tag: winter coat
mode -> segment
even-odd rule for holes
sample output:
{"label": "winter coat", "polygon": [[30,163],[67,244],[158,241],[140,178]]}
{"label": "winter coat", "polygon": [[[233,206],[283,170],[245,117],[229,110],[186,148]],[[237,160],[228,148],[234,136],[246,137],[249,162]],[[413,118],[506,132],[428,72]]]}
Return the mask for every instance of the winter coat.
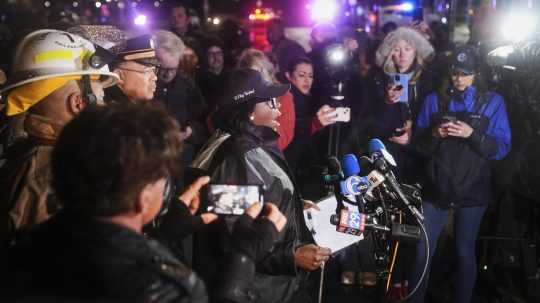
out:
{"label": "winter coat", "polygon": [[[296,268],[294,254],[297,247],[314,241],[306,226],[303,215],[303,204],[296,189],[293,176],[282,154],[276,145],[277,135],[271,128],[250,125],[245,129],[232,135],[218,131],[205,146],[193,164],[193,168],[211,176],[211,184],[253,184],[262,186],[264,190],[264,201],[275,203],[288,220],[286,225],[272,251],[256,265],[255,285],[260,297],[259,302],[287,302],[305,280],[307,274]],[[203,278],[210,289],[215,287],[215,275],[223,269],[223,258],[231,248],[230,238],[230,230],[234,217],[222,217],[216,222],[211,224],[195,236],[194,268]]]}
{"label": "winter coat", "polygon": [[174,80],[170,83],[166,84],[158,82],[158,87],[154,98],[157,102],[161,102],[178,122],[183,129],[188,126],[192,129],[192,134],[184,141],[183,158],[183,163],[185,167],[191,162],[198,151],[209,137],[209,133],[204,121],[207,110],[206,104],[200,90],[192,79],[180,73],[178,73]]}
{"label": "winter coat", "polygon": [[6,155],[7,160],[0,170],[0,247],[9,239],[16,230],[29,228],[46,220],[59,210],[59,205],[50,186],[50,182],[52,178],[51,169],[51,154],[55,140],[60,131],[60,126],[44,117],[33,114],[29,114],[25,120],[25,129],[29,136],[15,143],[7,150]]}
{"label": "winter coat", "polygon": [[[442,208],[476,206],[487,205],[491,199],[491,176],[490,161],[503,159],[511,149],[511,133],[503,97],[493,92],[478,94],[475,87],[471,86],[462,93],[451,97],[448,104],[443,104],[436,92],[428,96],[417,119],[417,134],[415,141],[417,148],[426,158],[426,178],[424,186],[427,200]],[[444,115],[451,115],[473,127],[473,134],[468,138],[437,138],[432,135],[432,130],[440,124]]]}
{"label": "winter coat", "polygon": [[146,239],[143,235],[125,227],[104,221],[66,212],[61,210],[57,215],[28,232],[17,237],[15,244],[7,252],[6,260],[10,264],[5,264],[7,269],[1,272],[0,299],[28,299],[33,298],[43,302],[48,298],[56,300],[63,298],[72,301],[114,302],[209,302],[204,284],[195,273],[174,258],[167,249],[155,241]]}
{"label": "winter coat", "polygon": [[[417,165],[414,152],[410,150],[410,147],[394,143],[388,140],[396,135],[396,129],[403,128],[407,121],[415,121],[416,117],[425,97],[432,91],[433,84],[432,79],[432,74],[418,65],[413,68],[411,80],[409,82],[408,90],[409,102],[405,103],[400,102],[389,104],[385,101],[385,93],[388,80],[388,75],[381,70],[377,71],[371,81],[366,86],[369,91],[367,94],[370,98],[368,109],[365,113],[367,120],[367,133],[370,138],[378,138],[382,140],[389,151],[395,158],[398,165],[396,172],[399,179],[403,182],[418,182],[418,177],[416,171]],[[412,126],[414,134],[415,126],[413,122]]]}
{"label": "winter coat", "polygon": [[305,156],[309,156],[309,153],[312,151],[310,147],[313,143],[311,139],[312,135],[312,126],[315,113],[313,107],[312,100],[310,96],[305,95],[292,84],[291,91],[293,97],[295,117],[294,133],[294,137],[292,141],[284,152],[287,160],[297,177],[299,176],[299,169],[306,165],[306,162],[300,160]]}

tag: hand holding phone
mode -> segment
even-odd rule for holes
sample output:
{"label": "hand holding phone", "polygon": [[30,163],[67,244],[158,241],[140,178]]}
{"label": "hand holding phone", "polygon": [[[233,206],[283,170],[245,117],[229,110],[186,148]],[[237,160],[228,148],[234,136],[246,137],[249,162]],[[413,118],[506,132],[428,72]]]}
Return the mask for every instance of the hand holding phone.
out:
{"label": "hand holding phone", "polygon": [[457,117],[450,115],[445,115],[441,117],[440,123],[433,131],[433,135],[440,138],[445,138],[449,136],[449,131],[448,126],[452,123],[457,123],[458,120]]}
{"label": "hand holding phone", "polygon": [[319,122],[322,126],[326,126],[336,123],[335,118],[336,114],[335,112],[335,108],[331,107],[330,106],[325,104],[317,111],[316,115]]}
{"label": "hand holding phone", "polygon": [[[395,96],[394,98],[391,98],[391,101],[396,102],[404,102],[404,103],[408,102],[408,91],[409,75],[407,74],[392,74],[394,75],[390,75],[390,79],[389,84],[392,87],[393,93],[389,93],[390,97]],[[399,99],[398,100],[397,95],[399,95]]]}

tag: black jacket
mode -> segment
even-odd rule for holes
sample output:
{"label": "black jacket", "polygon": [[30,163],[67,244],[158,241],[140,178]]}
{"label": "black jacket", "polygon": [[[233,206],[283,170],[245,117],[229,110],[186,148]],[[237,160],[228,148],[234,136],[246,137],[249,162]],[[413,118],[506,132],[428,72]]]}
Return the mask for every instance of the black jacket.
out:
{"label": "black jacket", "polygon": [[[426,174],[424,182],[425,192],[427,200],[442,208],[451,208],[487,205],[492,199],[491,176],[491,161],[503,159],[511,148],[511,133],[503,97],[490,91],[479,93],[473,85],[464,92],[457,94],[445,102],[436,92],[428,96],[417,121],[417,134],[415,138],[416,149],[425,157],[423,162],[426,169]],[[440,124],[444,115],[451,115],[473,127],[473,132],[469,138],[437,138],[432,135],[432,130]]]}
{"label": "black jacket", "polygon": [[[390,138],[403,133],[396,133],[396,129],[403,128],[407,121],[415,121],[417,116],[426,96],[431,92],[433,85],[433,77],[430,71],[416,66],[416,71],[412,73],[413,75],[409,83],[408,92],[409,99],[408,103],[401,103],[387,104],[384,99],[388,77],[382,70],[378,70],[367,86],[370,91],[367,95],[370,97],[369,111],[367,111],[368,135],[371,138],[378,138],[382,140],[389,151],[395,158],[398,166],[395,170],[400,181],[408,183],[418,182],[419,178],[418,171],[418,160],[415,153],[409,145],[400,145],[387,140]],[[413,122],[413,134],[416,127]]]}
{"label": "black jacket", "polygon": [[202,94],[194,81],[179,72],[172,82],[167,84],[159,82],[154,99],[159,102],[163,103],[173,116],[178,121],[182,128],[189,126],[192,128],[193,134],[184,142],[198,149],[208,138],[208,132],[205,125],[206,104]]}
{"label": "black jacket", "polygon": [[[398,103],[390,105],[386,104],[384,100],[386,88],[388,81],[388,76],[381,70],[376,71],[374,77],[370,79],[366,89],[370,90],[367,94],[372,120],[377,120],[375,126],[380,128],[377,135],[381,137],[391,137],[393,129],[394,126],[402,127],[405,120],[410,120],[415,121],[426,96],[433,91],[433,75],[429,70],[416,67],[417,71],[413,73],[412,79],[409,82],[408,93],[409,99],[409,103]],[[380,127],[385,124],[387,127]]]}
{"label": "black jacket", "polygon": [[95,219],[79,216],[62,211],[55,216],[28,233],[17,238],[16,245],[9,249],[3,261],[8,262],[6,271],[2,271],[1,296],[6,299],[27,298],[68,298],[77,300],[127,302],[208,302],[204,284],[192,271],[173,257],[166,248],[155,241],[147,239],[142,235],[124,227]]}
{"label": "black jacket", "polygon": [[313,144],[311,130],[312,123],[315,113],[311,96],[305,95],[293,85],[291,85],[291,94],[292,92],[295,111],[295,125],[294,138],[284,152],[287,160],[293,171],[296,175],[298,177],[302,175],[298,170],[307,168],[306,162],[300,160],[310,156],[312,149],[310,148]]}
{"label": "black jacket", "polygon": [[197,85],[200,89],[200,93],[201,92],[208,107],[206,112],[213,112],[216,108],[224,93],[225,88],[227,83],[228,73],[224,70],[218,75],[205,70],[197,74],[196,81]]}
{"label": "black jacket", "polygon": [[[264,187],[264,201],[275,203],[288,220],[286,227],[281,233],[272,251],[256,265],[255,286],[260,295],[259,302],[287,302],[293,295],[307,276],[307,272],[302,272],[295,267],[294,254],[296,247],[314,242],[305,224],[303,213],[303,205],[295,186],[293,176],[282,154],[276,144],[277,134],[269,128],[250,126],[241,132],[230,136],[224,135],[225,141],[216,148],[209,142],[200,155],[207,155],[205,163],[198,162],[196,167],[211,176],[211,182],[217,184],[256,184]],[[220,272],[224,265],[223,258],[231,249],[230,236],[231,225],[235,218],[222,217],[216,222],[211,224],[196,236],[195,242],[194,265],[195,270],[201,275],[210,288],[215,287],[216,274]],[[215,149],[210,153],[206,153],[211,149]]]}

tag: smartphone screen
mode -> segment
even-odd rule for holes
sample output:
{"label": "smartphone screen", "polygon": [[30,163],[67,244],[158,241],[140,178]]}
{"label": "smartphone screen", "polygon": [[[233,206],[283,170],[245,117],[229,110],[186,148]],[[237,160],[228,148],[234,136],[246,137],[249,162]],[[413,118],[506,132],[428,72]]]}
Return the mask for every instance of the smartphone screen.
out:
{"label": "smartphone screen", "polygon": [[393,84],[397,87],[401,87],[402,91],[403,91],[402,95],[400,97],[399,102],[402,102],[407,103],[408,101],[408,89],[409,75],[407,74],[394,74],[390,77],[392,77]]}
{"label": "smartphone screen", "polygon": [[263,196],[258,185],[240,185],[218,184],[210,184],[208,189],[207,198],[207,211],[217,213],[215,214],[238,215],[242,215],[245,211],[248,208],[256,202],[263,202]]}

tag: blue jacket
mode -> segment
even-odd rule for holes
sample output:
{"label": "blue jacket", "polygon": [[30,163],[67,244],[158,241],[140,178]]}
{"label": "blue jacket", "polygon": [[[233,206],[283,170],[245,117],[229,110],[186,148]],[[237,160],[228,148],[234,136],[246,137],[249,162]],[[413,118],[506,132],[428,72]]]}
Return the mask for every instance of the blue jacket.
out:
{"label": "blue jacket", "polygon": [[[493,92],[487,92],[481,97],[477,95],[475,86],[471,86],[459,95],[451,97],[448,104],[442,104],[436,93],[428,95],[421,109],[417,119],[415,138],[418,150],[428,158],[427,164],[425,189],[427,194],[427,199],[442,207],[479,206],[487,204],[491,199],[490,160],[499,160],[505,157],[511,149],[511,132],[503,97]],[[440,123],[443,115],[452,115],[469,124],[474,130],[470,138],[448,138],[442,139],[433,137],[431,130]]]}

